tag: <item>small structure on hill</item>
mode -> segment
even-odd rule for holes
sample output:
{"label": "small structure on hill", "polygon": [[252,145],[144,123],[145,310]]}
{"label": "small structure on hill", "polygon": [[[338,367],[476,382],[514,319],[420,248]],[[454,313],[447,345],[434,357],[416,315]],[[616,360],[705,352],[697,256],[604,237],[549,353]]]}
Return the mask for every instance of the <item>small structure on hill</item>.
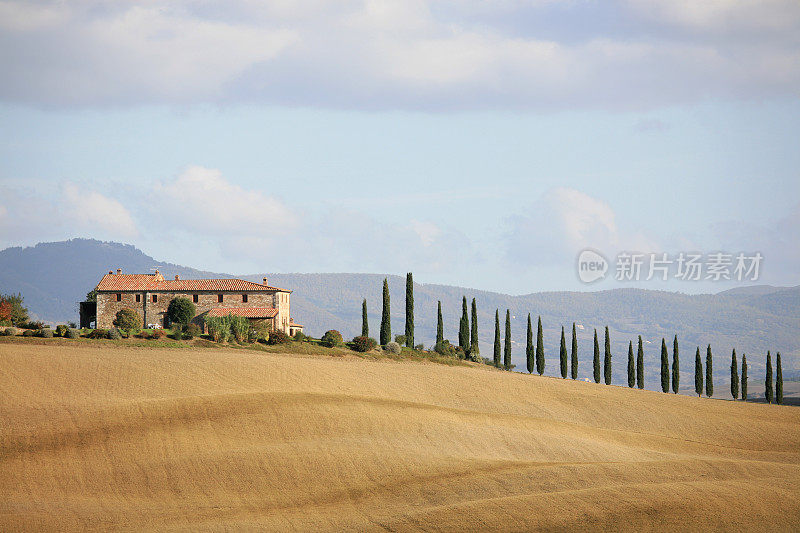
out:
{"label": "small structure on hill", "polygon": [[280,330],[291,336],[304,327],[293,322],[290,313],[290,298],[292,291],[268,285],[267,278],[263,278],[263,284],[240,279],[181,279],[177,275],[172,279],[167,279],[157,270],[152,274],[123,274],[120,268],[103,276],[96,288],[96,303],[92,310],[88,302],[81,302],[81,325],[94,311],[97,328],[111,328],[117,312],[123,309],[132,309],[141,315],[144,326],[168,327],[167,309],[171,300],[177,297],[185,297],[191,300],[196,308],[196,315],[191,321],[203,327],[205,316],[225,316],[229,314],[242,316],[254,322],[265,322],[270,331]]}

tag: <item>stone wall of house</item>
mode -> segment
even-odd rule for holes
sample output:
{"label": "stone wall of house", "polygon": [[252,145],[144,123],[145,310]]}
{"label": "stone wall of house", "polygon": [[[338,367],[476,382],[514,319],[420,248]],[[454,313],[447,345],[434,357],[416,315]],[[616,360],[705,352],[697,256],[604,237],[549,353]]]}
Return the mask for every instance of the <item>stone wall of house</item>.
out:
{"label": "stone wall of house", "polygon": [[[166,312],[170,302],[174,298],[180,296],[193,300],[193,296],[197,295],[197,302],[193,302],[198,312],[193,321],[202,327],[204,316],[210,309],[222,307],[242,308],[253,307],[277,308],[279,312],[274,321],[276,327],[288,332],[290,294],[276,291],[238,292],[139,292],[129,291],[127,292],[98,292],[97,297],[97,328],[113,328],[113,321],[118,311],[127,308],[133,309],[142,316],[144,326],[151,324],[165,325]],[[247,302],[243,302],[243,294],[247,294]],[[117,294],[121,295],[121,300],[117,301]],[[222,303],[218,300],[222,294]],[[152,301],[155,295],[156,301]]]}

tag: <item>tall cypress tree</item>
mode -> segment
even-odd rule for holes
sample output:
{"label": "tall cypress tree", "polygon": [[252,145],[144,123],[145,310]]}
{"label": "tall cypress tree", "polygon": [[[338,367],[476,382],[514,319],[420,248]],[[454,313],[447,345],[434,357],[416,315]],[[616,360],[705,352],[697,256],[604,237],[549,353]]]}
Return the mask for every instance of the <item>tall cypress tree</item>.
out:
{"label": "tall cypress tree", "polygon": [[505,323],[505,334],[504,357],[504,366],[506,370],[511,370],[511,331],[510,316],[510,312],[507,308]]}
{"label": "tall cypress tree", "polygon": [[388,279],[385,277],[383,284],[383,303],[381,324],[380,331],[380,345],[387,345],[391,340],[390,309],[390,300],[388,284]]}
{"label": "tall cypress tree", "polygon": [[629,341],[628,359],[627,374],[628,380],[628,384],[629,388],[634,388],[636,380],[635,371],[634,355],[633,354],[632,341]]}
{"label": "tall cypress tree", "polygon": [[765,386],[765,395],[767,402],[771,404],[773,401],[773,376],[771,359],[771,355],[768,350],[767,357],[766,367]]}
{"label": "tall cypress tree", "polygon": [[472,357],[477,357],[480,353],[478,337],[478,331],[477,312],[476,301],[473,297],[471,304],[471,328],[470,349],[470,353]]}
{"label": "tall cypress tree", "polygon": [[672,374],[672,388],[673,392],[677,394],[679,389],[679,381],[680,377],[679,370],[679,349],[678,344],[677,335],[675,335],[673,345],[673,351]]}
{"label": "tall cypress tree", "polygon": [[413,349],[415,345],[414,342],[414,307],[413,284],[413,278],[412,273],[408,272],[406,280],[406,317],[405,328],[406,346]]}
{"label": "tall cypress tree", "polygon": [[369,328],[368,321],[367,306],[367,302],[364,298],[362,305],[362,331],[361,335],[365,337],[369,337]]}
{"label": "tall cypress tree", "polygon": [[578,373],[578,351],[576,333],[576,327],[573,321],[572,330],[571,357],[571,377],[573,380],[577,379]]}
{"label": "tall cypress tree", "polygon": [[535,350],[533,344],[533,336],[532,329],[531,316],[528,312],[527,321],[526,353],[526,359],[527,369],[529,373],[532,373],[535,367]]}
{"label": "tall cypress tree", "polygon": [[604,362],[604,370],[605,384],[610,385],[612,380],[611,354],[610,343],[610,339],[608,327],[607,325],[605,329]]}
{"label": "tall cypress tree", "polygon": [[441,305],[441,301],[438,301],[437,308],[437,324],[436,345],[442,344],[444,339],[443,334],[443,321]]}
{"label": "tall cypress tree", "polygon": [[712,354],[711,349],[709,344],[707,348],[706,365],[706,374],[705,378],[706,394],[709,397],[713,396],[713,377],[712,358]]}
{"label": "tall cypress tree", "polygon": [[698,346],[696,351],[695,372],[695,390],[699,398],[702,395],[704,387],[703,372],[702,362]]}
{"label": "tall cypress tree", "polygon": [[537,374],[542,375],[545,369],[545,363],[543,343],[543,333],[541,320],[541,316],[538,317],[537,333],[536,356],[536,362]]}
{"label": "tall cypress tree", "polygon": [[469,318],[468,314],[467,301],[465,296],[462,296],[462,313],[459,326],[459,345],[466,355],[469,351]]}
{"label": "tall cypress tree", "polygon": [[601,379],[600,362],[599,351],[599,347],[596,328],[594,330],[594,341],[593,364],[593,376],[596,383],[600,383]]}
{"label": "tall cypress tree", "polygon": [[741,399],[745,402],[747,399],[747,380],[748,382],[747,373],[747,367],[746,354],[743,354],[742,358],[741,377]]}
{"label": "tall cypress tree", "polygon": [[500,331],[499,314],[499,310],[496,310],[495,330],[494,347],[494,366],[500,369],[501,363],[501,348]]}
{"label": "tall cypress tree", "polygon": [[670,385],[669,365],[668,354],[664,338],[662,338],[661,357],[661,380],[662,392],[666,393],[669,391]]}
{"label": "tall cypress tree", "polygon": [[783,403],[783,385],[782,372],[781,355],[779,351],[776,357],[776,395],[775,399],[777,404],[782,405]]}
{"label": "tall cypress tree", "polygon": [[565,338],[565,334],[563,324],[562,327],[561,337],[560,352],[560,367],[562,378],[566,379],[568,372],[568,357]]}
{"label": "tall cypress tree", "polygon": [[644,371],[643,348],[643,344],[642,339],[640,334],[638,337],[637,363],[636,374],[637,386],[640,390],[644,388]]}
{"label": "tall cypress tree", "polygon": [[737,399],[739,391],[739,384],[738,363],[736,355],[735,348],[732,350],[730,373],[731,371],[731,393],[734,401]]}

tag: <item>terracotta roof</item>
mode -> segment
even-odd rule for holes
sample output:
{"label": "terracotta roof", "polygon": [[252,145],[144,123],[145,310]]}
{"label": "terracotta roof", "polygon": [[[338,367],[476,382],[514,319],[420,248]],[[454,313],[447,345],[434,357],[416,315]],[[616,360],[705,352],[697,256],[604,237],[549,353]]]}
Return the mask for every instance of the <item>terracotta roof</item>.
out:
{"label": "terracotta roof", "polygon": [[254,307],[244,307],[240,308],[213,308],[208,312],[208,316],[220,317],[230,315],[240,316],[248,318],[270,318],[274,317],[278,314],[278,310],[274,308]]}
{"label": "terracotta roof", "polygon": [[105,274],[95,289],[99,291],[173,291],[177,292],[206,291],[237,291],[241,292],[272,291],[292,292],[287,290],[239,279],[206,279],[164,280],[157,274]]}

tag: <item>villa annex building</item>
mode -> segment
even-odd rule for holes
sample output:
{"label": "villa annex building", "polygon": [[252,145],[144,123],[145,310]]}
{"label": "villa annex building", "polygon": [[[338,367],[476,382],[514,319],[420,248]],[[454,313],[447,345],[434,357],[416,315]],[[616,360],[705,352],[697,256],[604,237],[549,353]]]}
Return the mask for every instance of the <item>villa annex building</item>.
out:
{"label": "villa annex building", "polygon": [[[240,279],[181,279],[178,275],[167,281],[157,269],[154,274],[123,274],[120,268],[115,272],[111,271],[101,279],[96,288],[97,294],[95,315],[97,328],[111,328],[117,312],[126,308],[133,309],[142,316],[144,327],[154,324],[162,327],[169,326],[165,322],[167,309],[171,300],[177,297],[186,297],[194,303],[197,313],[192,322],[202,326],[206,316],[224,316],[231,314],[245,317],[252,321],[266,321],[271,331],[280,330],[291,336],[304,327],[293,322],[290,313],[290,290],[269,286],[265,277],[261,284]],[[85,316],[82,305],[82,327]]]}

